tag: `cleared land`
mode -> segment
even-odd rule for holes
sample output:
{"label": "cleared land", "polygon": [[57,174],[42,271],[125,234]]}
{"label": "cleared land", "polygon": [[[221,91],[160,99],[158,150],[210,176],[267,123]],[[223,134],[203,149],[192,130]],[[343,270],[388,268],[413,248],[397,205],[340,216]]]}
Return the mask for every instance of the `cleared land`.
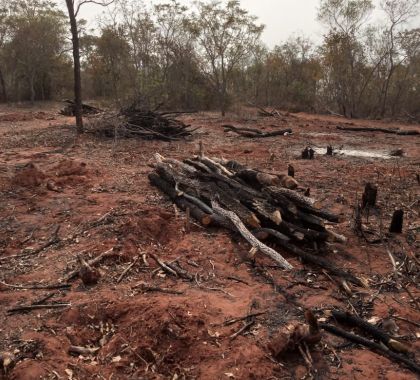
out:
{"label": "cleared land", "polygon": [[[420,137],[373,132],[341,131],[336,127],[398,128],[402,130],[420,130],[419,126],[303,114],[292,114],[276,118],[258,117],[255,110],[243,110],[242,115],[221,119],[217,114],[203,113],[183,116],[182,121],[199,128],[192,140],[173,142],[101,139],[87,134],[76,141],[71,118],[60,116],[53,107],[37,111],[4,107],[0,112],[0,281],[0,351],[12,352],[20,359],[4,378],[17,379],[112,379],[268,379],[303,378],[309,371],[299,351],[286,354],[278,361],[272,359],[269,348],[274,336],[288,324],[304,322],[303,309],[311,308],[322,322],[330,319],[333,308],[347,310],[373,322],[394,323],[398,329],[395,333],[415,351],[419,349],[419,198]],[[147,181],[155,153],[181,160],[198,153],[200,139],[207,155],[236,160],[252,167],[265,168],[269,171],[286,172],[289,163],[295,168],[295,178],[322,206],[340,214],[341,220],[333,230],[348,237],[347,245],[337,244],[327,258],[340,267],[349,269],[369,281],[368,288],[353,287],[349,295],[320,270],[279,249],[280,253],[296,268],[290,272],[282,270],[266,257],[257,253],[254,261],[249,258],[249,245],[240,237],[225,230],[192,224],[185,231],[185,215]],[[415,379],[415,374],[382,356],[324,332],[321,343],[311,349],[314,377],[332,379]],[[77,256],[91,259],[111,249],[116,254],[106,258],[97,266],[101,275],[98,285],[86,288],[78,278],[72,280],[70,289],[20,289],[9,285],[57,284],[78,267]],[[364,238],[353,231],[354,207],[367,181],[378,185],[378,204],[382,217],[375,210],[362,217]],[[269,131],[292,128],[292,135],[252,139],[224,131],[223,124]],[[177,261],[199,280],[187,281],[159,271],[152,253],[166,262]],[[405,217],[403,234],[388,236],[387,231],[394,208],[404,208]],[[22,313],[9,313],[12,307],[41,303],[70,304],[52,309],[37,309]],[[244,321],[225,325],[226,320],[245,316],[251,313],[260,313],[247,328]],[[301,151],[310,144],[316,151],[315,160],[301,160]],[[94,348],[91,352],[69,354],[70,346]],[[325,156],[327,144],[340,149],[343,154]],[[403,157],[391,157],[390,152],[402,148]],[[389,253],[394,258],[398,274],[394,269]]]}

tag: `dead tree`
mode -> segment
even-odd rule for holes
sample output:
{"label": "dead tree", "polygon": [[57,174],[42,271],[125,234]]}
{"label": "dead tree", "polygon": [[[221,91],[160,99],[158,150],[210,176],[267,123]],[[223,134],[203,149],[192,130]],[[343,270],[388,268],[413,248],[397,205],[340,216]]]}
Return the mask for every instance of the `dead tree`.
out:
{"label": "dead tree", "polygon": [[80,43],[77,19],[78,14],[82,5],[89,3],[98,4],[104,6],[111,4],[114,0],[111,0],[107,2],[103,0],[80,0],[76,2],[76,0],[66,0],[66,4],[68,12],[71,30],[72,38],[73,63],[74,75],[74,86],[75,108],[75,113],[77,133],[79,134],[83,133],[82,101],[81,71],[80,56]]}

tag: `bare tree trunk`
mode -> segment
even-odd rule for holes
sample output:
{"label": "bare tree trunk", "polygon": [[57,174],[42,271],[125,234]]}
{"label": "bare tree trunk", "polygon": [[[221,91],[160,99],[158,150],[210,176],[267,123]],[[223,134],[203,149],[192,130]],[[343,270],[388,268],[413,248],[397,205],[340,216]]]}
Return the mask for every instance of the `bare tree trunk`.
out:
{"label": "bare tree trunk", "polygon": [[7,97],[7,92],[4,78],[2,70],[0,68],[0,77],[1,95],[1,101],[3,102],[7,102],[8,98]]}
{"label": "bare tree trunk", "polygon": [[80,60],[80,55],[79,40],[77,24],[73,1],[71,0],[66,0],[67,7],[70,21],[71,29],[73,50],[74,72],[74,85],[75,107],[75,112],[77,132],[79,134],[83,133],[82,103],[81,73]]}
{"label": "bare tree trunk", "polygon": [[35,100],[36,92],[35,94],[34,82],[35,76],[32,72],[29,77],[30,96],[30,100],[31,104],[34,104]]}
{"label": "bare tree trunk", "polygon": [[224,92],[222,92],[221,97],[221,115],[224,117],[226,114],[226,105],[225,96]]}
{"label": "bare tree trunk", "polygon": [[383,93],[383,96],[381,109],[380,113],[381,117],[384,117],[386,113],[386,108],[388,99],[388,95],[391,79],[393,75],[395,69],[393,56],[394,52],[394,29],[395,23],[393,23],[393,24],[390,28],[390,36],[391,46],[389,51],[390,67],[389,72],[386,79],[385,86]]}

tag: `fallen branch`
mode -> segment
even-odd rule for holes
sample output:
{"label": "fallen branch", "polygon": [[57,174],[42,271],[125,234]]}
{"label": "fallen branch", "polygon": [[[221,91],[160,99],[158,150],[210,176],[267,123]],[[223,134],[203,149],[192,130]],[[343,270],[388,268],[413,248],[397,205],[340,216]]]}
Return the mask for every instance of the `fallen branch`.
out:
{"label": "fallen branch", "polygon": [[20,285],[10,284],[0,281],[0,285],[1,284],[7,287],[15,289],[28,290],[36,290],[57,289],[67,289],[71,288],[71,284],[54,284],[48,285],[36,284],[30,285],[32,284],[24,285]]}
{"label": "fallen branch", "polygon": [[163,271],[176,277],[178,277],[178,273],[173,269],[167,265],[167,264],[160,260],[157,256],[152,253],[149,253],[149,256],[160,266]]}
{"label": "fallen branch", "polygon": [[125,276],[132,268],[136,263],[139,260],[140,256],[137,256],[133,261],[121,274],[118,278],[117,281],[117,283],[120,283]]}
{"label": "fallen branch", "polygon": [[221,127],[225,128],[225,132],[229,132],[230,131],[238,134],[244,137],[253,138],[265,138],[279,136],[285,136],[285,135],[293,133],[292,129],[288,128],[288,129],[281,130],[269,132],[263,132],[259,130],[250,128],[245,128],[235,127],[231,125],[224,125]]}
{"label": "fallen branch", "polygon": [[20,306],[12,308],[7,310],[8,313],[13,313],[17,312],[28,311],[38,309],[50,309],[61,308],[71,306],[71,304],[69,303],[57,303],[55,304],[36,304]]}
{"label": "fallen branch", "polygon": [[275,261],[283,268],[288,270],[293,269],[293,266],[286,260],[277,252],[271,248],[267,246],[261,242],[256,238],[251,233],[244,225],[236,214],[230,211],[224,209],[219,206],[217,202],[213,201],[212,204],[213,210],[222,217],[231,221],[237,230],[252,246],[256,248],[263,253],[270,257]]}
{"label": "fallen branch", "polygon": [[[87,262],[88,265],[93,267],[99,263],[103,260],[107,258],[115,256],[119,256],[119,254],[115,252],[114,253],[114,248],[112,248],[107,251],[99,255],[95,258]],[[79,268],[75,270],[74,270],[65,276],[65,282],[67,282],[79,276],[80,268]]]}
{"label": "fallen branch", "polygon": [[386,348],[380,344],[374,342],[366,338],[348,332],[338,327],[329,324],[321,323],[320,326],[322,328],[326,331],[334,335],[339,336],[357,344],[360,344],[400,364],[403,364],[411,370],[416,373],[420,374],[420,366],[415,362]]}
{"label": "fallen branch", "polygon": [[392,338],[388,333],[357,316],[355,316],[347,312],[337,311],[339,310],[333,310],[332,315],[338,322],[348,324],[355,327],[358,327],[371,335],[375,339],[380,341],[395,351],[407,353],[409,350],[407,346],[400,342]]}
{"label": "fallen branch", "polygon": [[239,322],[251,319],[252,318],[263,315],[267,313],[267,311],[265,311],[261,312],[251,313],[244,316],[243,317],[233,318],[222,323],[223,326],[228,326],[233,324]]}
{"label": "fallen branch", "polygon": [[171,294],[180,295],[184,294],[184,292],[175,290],[168,288],[164,288],[156,286],[151,286],[144,282],[141,282],[137,284],[131,289],[135,289],[140,288],[141,291],[146,292],[159,292]]}
{"label": "fallen branch", "polygon": [[420,132],[416,130],[410,130],[390,129],[386,128],[364,127],[349,127],[337,126],[336,128],[339,130],[349,131],[362,132],[379,132],[383,133],[401,135],[406,135],[408,136],[413,135],[420,135]]}
{"label": "fallen branch", "polygon": [[251,321],[247,323],[243,326],[236,332],[229,336],[230,339],[233,340],[247,330],[253,325],[255,324],[255,320],[251,320]]}
{"label": "fallen branch", "polygon": [[3,257],[0,258],[0,262],[2,261],[6,261],[11,259],[22,258],[30,256],[34,256],[40,253],[49,247],[53,245],[58,243],[60,240],[58,236],[58,232],[59,232],[61,226],[60,225],[56,225],[50,238],[48,241],[39,247],[26,253],[22,253],[22,254]]}
{"label": "fallen branch", "polygon": [[97,353],[100,349],[99,347],[95,347],[91,348],[89,347],[73,346],[74,345],[70,346],[68,350],[69,354],[86,355],[93,355]]}

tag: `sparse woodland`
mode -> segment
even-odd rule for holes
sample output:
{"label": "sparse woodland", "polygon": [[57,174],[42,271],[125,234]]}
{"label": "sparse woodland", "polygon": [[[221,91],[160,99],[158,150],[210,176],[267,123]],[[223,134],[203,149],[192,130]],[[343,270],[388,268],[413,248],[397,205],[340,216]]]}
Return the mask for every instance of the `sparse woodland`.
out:
{"label": "sparse woodland", "polygon": [[[264,27],[257,19],[242,8],[240,1],[216,2],[199,2],[188,8],[173,0],[150,7],[140,0],[120,0],[104,4],[102,15],[94,30],[86,28],[87,23],[78,15],[83,99],[99,99],[120,106],[140,101],[153,105],[164,103],[168,108],[206,110],[217,109],[224,113],[232,106],[249,103],[300,111],[337,113],[347,117],[420,119],[420,29],[415,27],[419,9],[419,0],[383,0],[377,3],[370,0],[319,0],[318,19],[325,27],[324,40],[317,46],[307,37],[292,37],[270,49],[260,41]],[[65,8],[65,2],[16,0],[0,0],[0,102],[52,100],[73,97],[73,76],[69,20]],[[381,20],[374,23],[372,19],[373,4],[380,8]]]}
{"label": "sparse woodland", "polygon": [[[169,379],[173,380],[254,379],[418,379],[420,372],[420,153],[420,0],[319,0],[317,20],[324,26],[323,38],[316,43],[302,36],[278,42],[276,47],[265,47],[262,21],[244,9],[245,0],[0,0],[0,379]],[[97,9],[97,20],[83,20],[87,8]],[[303,16],[293,12],[291,19]]]}

